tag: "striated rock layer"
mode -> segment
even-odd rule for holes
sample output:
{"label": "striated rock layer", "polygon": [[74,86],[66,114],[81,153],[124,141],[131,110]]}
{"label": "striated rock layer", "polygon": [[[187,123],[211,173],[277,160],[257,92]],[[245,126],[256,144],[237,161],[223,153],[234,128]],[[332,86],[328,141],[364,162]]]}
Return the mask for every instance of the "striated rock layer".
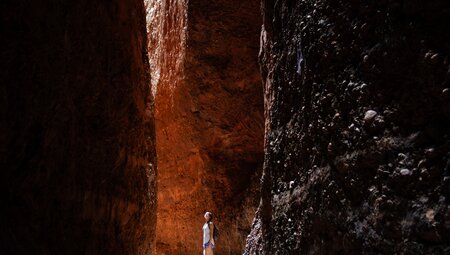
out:
{"label": "striated rock layer", "polygon": [[157,254],[198,254],[202,252],[202,235],[203,215],[206,210],[212,211],[216,216],[215,222],[220,229],[220,237],[216,251],[220,254],[242,254],[245,243],[258,201],[258,187],[263,158],[263,93],[257,60],[260,23],[259,1],[255,0],[241,2],[196,0],[192,1],[147,1],[147,18],[149,25],[149,52],[155,52],[150,58],[153,65],[152,74],[158,77],[155,100],[158,162],[158,209],[157,232]]}
{"label": "striated rock layer", "polygon": [[450,250],[450,210],[449,199],[450,130],[449,39],[448,18],[450,10],[448,1],[327,1],[283,1],[263,0],[264,26],[261,35],[261,66],[265,89],[266,127],[265,158],[262,182],[262,200],[247,243],[245,254],[447,254]]}
{"label": "striated rock layer", "polygon": [[107,1],[8,1],[0,3],[1,35],[1,127],[0,132],[1,156],[1,178],[0,191],[2,204],[1,221],[1,254],[148,254],[152,249],[156,222],[155,213],[156,200],[155,187],[155,141],[152,99],[150,91],[143,2],[136,0]]}

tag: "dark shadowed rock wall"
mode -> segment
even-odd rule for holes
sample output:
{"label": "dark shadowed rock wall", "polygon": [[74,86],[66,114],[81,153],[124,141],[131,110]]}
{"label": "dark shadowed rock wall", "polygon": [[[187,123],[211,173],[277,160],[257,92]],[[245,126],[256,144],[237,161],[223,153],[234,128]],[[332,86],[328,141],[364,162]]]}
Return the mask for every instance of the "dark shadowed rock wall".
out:
{"label": "dark shadowed rock wall", "polygon": [[200,254],[202,250],[202,228],[205,210],[211,210],[217,218],[213,220],[221,230],[216,250],[218,254],[242,254],[258,202],[258,188],[263,159],[264,120],[263,113],[263,92],[257,59],[261,18],[258,0],[247,1],[193,0],[154,1],[148,0],[147,5],[147,18],[149,26],[149,49],[152,66],[152,77],[159,77],[154,82],[156,89],[155,101],[158,163],[158,209],[157,232],[157,254]]}
{"label": "dark shadowed rock wall", "polygon": [[263,0],[264,25],[261,36],[261,67],[265,89],[266,119],[265,162],[262,187],[262,202],[247,241],[246,254],[450,254],[450,208],[449,204],[450,176],[450,93],[449,38],[448,19],[450,12],[448,1],[308,1],[281,1]]}
{"label": "dark shadowed rock wall", "polygon": [[155,141],[152,99],[150,92],[143,2],[138,0],[102,1],[48,1],[1,1],[0,6],[1,46],[0,50],[1,82],[0,95],[1,111],[0,148],[1,176],[0,193],[2,204],[0,230],[1,254],[148,254],[153,246],[156,198],[155,189]]}

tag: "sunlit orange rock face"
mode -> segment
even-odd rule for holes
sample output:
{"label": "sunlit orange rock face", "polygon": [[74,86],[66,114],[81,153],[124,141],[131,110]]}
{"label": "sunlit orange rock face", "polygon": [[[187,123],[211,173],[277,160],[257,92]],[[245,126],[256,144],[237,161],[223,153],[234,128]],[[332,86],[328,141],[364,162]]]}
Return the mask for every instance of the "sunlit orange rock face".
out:
{"label": "sunlit orange rock face", "polygon": [[0,60],[0,117],[0,194],[2,203],[0,240],[1,254],[146,254],[152,251],[156,224],[155,155],[155,142],[152,100],[149,84],[149,69],[146,51],[145,13],[142,1],[136,0],[104,1],[27,1],[19,0],[2,2],[0,10],[1,35]]}
{"label": "sunlit orange rock face", "polygon": [[149,48],[151,65],[159,77],[156,94],[156,115],[158,172],[157,254],[197,254],[201,252],[203,215],[206,210],[212,211],[216,217],[215,221],[220,230],[217,252],[224,254],[241,254],[258,201],[259,174],[263,159],[263,136],[264,129],[262,88],[257,60],[260,23],[259,1],[243,1],[238,4],[228,1],[189,1],[188,7],[184,1],[161,2],[147,1],[147,22],[157,25],[149,27]]}

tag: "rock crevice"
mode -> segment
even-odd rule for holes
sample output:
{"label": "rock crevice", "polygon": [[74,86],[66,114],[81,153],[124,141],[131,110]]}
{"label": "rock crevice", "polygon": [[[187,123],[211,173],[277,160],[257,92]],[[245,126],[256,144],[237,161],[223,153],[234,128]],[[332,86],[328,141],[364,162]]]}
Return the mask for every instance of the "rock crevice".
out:
{"label": "rock crevice", "polygon": [[160,78],[157,84],[155,101],[158,165],[158,199],[157,254],[194,254],[201,253],[203,216],[206,210],[212,211],[216,218],[215,222],[222,232],[217,248],[217,253],[238,254],[242,253],[258,201],[258,179],[262,168],[263,154],[263,95],[257,59],[260,17],[258,1],[245,1],[238,4],[233,1],[147,1],[150,24],[159,24],[155,27],[149,27],[149,52],[157,52],[161,55],[149,56],[156,59],[157,67],[151,72],[159,72]]}

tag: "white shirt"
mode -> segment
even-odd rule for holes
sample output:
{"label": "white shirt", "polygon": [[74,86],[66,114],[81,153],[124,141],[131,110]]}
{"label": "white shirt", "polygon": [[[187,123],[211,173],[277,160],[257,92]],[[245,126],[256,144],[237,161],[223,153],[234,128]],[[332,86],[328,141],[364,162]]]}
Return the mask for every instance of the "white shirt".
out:
{"label": "white shirt", "polygon": [[[205,244],[209,242],[210,240],[210,228],[208,227],[208,223],[206,223],[203,226],[203,244]],[[209,222],[210,225],[213,225],[213,223],[211,222]]]}

